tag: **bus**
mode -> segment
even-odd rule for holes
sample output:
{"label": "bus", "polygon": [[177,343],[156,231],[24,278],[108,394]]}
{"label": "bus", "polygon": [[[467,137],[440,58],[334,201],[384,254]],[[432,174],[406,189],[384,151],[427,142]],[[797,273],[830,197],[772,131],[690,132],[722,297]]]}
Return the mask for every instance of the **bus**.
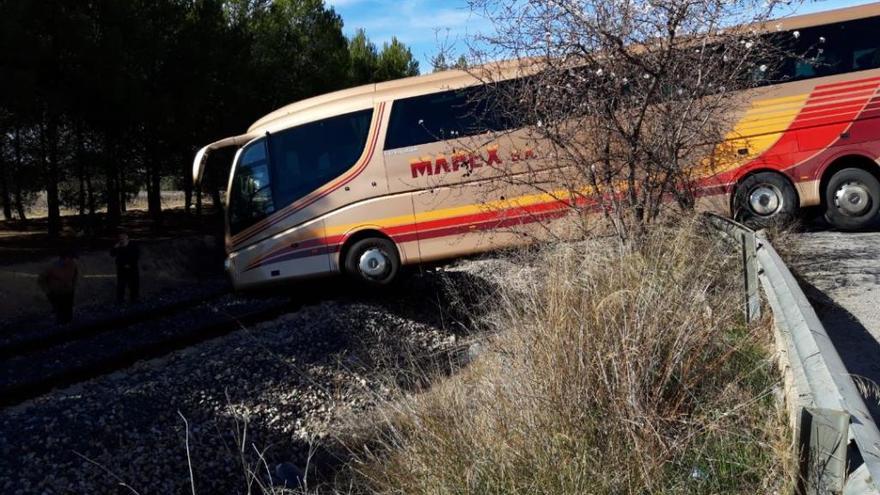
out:
{"label": "bus", "polygon": [[[541,160],[540,147],[523,129],[507,129],[502,121],[491,124],[488,132],[505,131],[505,140],[483,140],[479,148],[461,145],[462,139],[481,131],[460,110],[483,84],[471,73],[453,70],[338,91],[287,105],[256,121],[245,133],[211,143],[197,152],[193,166],[194,183],[200,182],[209,152],[223,147],[237,147],[226,193],[226,268],[236,288],[250,288],[273,282],[344,273],[370,285],[392,283],[402,266],[434,261],[520,244],[534,240],[521,229],[543,229],[571,209],[556,195],[508,178],[529,172],[530,180],[553,182],[554,168]],[[821,45],[816,57],[785,60],[775,83],[749,90],[725,144],[737,149],[736,157],[696,182],[701,200],[731,216],[765,222],[794,216],[801,208],[820,207],[833,227],[852,231],[873,225],[880,209],[880,39],[880,3],[783,19],[777,25],[778,32],[796,33],[794,54]]]}

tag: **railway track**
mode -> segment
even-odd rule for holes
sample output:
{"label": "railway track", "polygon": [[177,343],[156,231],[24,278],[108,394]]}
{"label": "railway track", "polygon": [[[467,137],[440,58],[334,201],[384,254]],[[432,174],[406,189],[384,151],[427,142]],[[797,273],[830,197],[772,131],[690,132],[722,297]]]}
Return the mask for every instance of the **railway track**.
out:
{"label": "railway track", "polygon": [[[128,368],[137,362],[157,358],[167,354],[297,310],[304,305],[330,300],[362,300],[365,296],[337,279],[312,280],[307,286],[289,287],[293,291],[282,296],[278,289],[245,295],[236,295],[225,289],[202,293],[196,297],[180,298],[157,307],[142,308],[65,328],[56,328],[49,333],[39,330],[29,335],[0,341],[0,408],[10,407],[41,396],[53,390],[73,385]],[[381,299],[384,293],[374,295]]]}
{"label": "railway track", "polygon": [[223,289],[214,291],[191,298],[180,299],[155,307],[144,306],[135,309],[84,322],[76,322],[66,327],[50,326],[42,331],[30,332],[23,336],[10,339],[0,344],[0,360],[35,352],[73,341],[91,337],[109,331],[134,324],[169,316],[196,305],[217,300],[228,294],[229,290]]}
{"label": "railway track", "polygon": [[182,301],[144,311],[138,311],[75,327],[57,334],[8,343],[0,348],[0,407],[9,407],[43,395],[57,388],[69,386],[103,375],[128,368],[138,361],[153,359],[206,340],[218,337],[248,325],[275,318],[297,306],[290,298],[276,297],[237,297],[227,293],[219,293],[208,297]]}

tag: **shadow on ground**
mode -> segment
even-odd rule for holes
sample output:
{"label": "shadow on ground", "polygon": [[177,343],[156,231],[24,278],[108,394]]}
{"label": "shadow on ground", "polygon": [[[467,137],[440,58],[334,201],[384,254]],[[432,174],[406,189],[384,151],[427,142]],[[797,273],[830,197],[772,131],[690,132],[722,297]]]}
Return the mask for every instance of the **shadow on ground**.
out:
{"label": "shadow on ground", "polygon": [[[486,301],[496,289],[488,280],[466,272],[452,272],[416,269],[409,272],[395,286],[381,290],[368,290],[342,277],[332,277],[278,289],[273,293],[284,290],[301,306],[299,321],[308,326],[298,329],[301,339],[286,339],[273,347],[265,336],[255,335],[254,343],[270,350],[257,357],[273,363],[256,368],[279,367],[274,376],[286,376],[292,389],[309,388],[309,382],[322,382],[324,398],[348,411],[346,417],[356,420],[370,408],[369,404],[383,394],[379,391],[385,383],[413,393],[423,390],[439,377],[449,375],[466,366],[469,358],[467,338],[478,324],[477,319],[485,313]],[[325,431],[311,443],[291,435],[288,424],[254,421],[249,424],[249,438],[253,445],[267,446],[262,459],[251,458],[249,462],[271,472],[278,463],[288,461],[300,466],[307,466],[311,483],[328,482],[353,457],[348,447],[338,443],[334,431]],[[224,445],[233,444],[231,418],[213,407],[190,412],[204,424],[211,424],[218,435],[206,443],[216,445],[219,438],[225,437]],[[228,401],[247,403],[254,397],[268,398],[276,395],[277,384],[260,379],[258,375],[246,379],[247,391],[225,391]],[[311,416],[311,407],[302,402],[276,406],[299,418]],[[195,476],[202,479],[216,479],[222,475],[201,464]],[[297,376],[292,375],[282,362],[295,357]],[[311,325],[305,321],[310,314],[322,315],[322,320]],[[357,377],[366,378],[366,390],[357,384]],[[315,308],[333,308],[330,313]],[[204,444],[201,451],[213,449]]]}
{"label": "shadow on ground", "polygon": [[[246,489],[245,463],[265,482],[279,462],[309,467],[310,480],[327,480],[351,454],[333,442],[339,416],[365,421],[370,408],[391,384],[415,391],[429,385],[431,378],[454,372],[466,363],[467,337],[497,287],[487,279],[467,271],[419,270],[408,273],[397,286],[381,291],[362,289],[339,277],[274,288],[267,293],[292,299],[291,313],[275,321],[249,327],[152,362],[42,398],[29,405],[0,411],[0,489],[6,482],[27,492],[119,493],[118,480],[76,454],[81,453],[137,489],[160,493],[189,492],[187,445],[191,450],[193,475],[200,493],[239,493]],[[67,479],[47,482],[43,472],[27,468],[35,463],[52,466]],[[244,448],[239,443],[246,422],[247,434]],[[34,445],[36,436],[45,441]]]}
{"label": "shadow on ground", "polygon": [[[798,278],[799,282],[817,313],[848,372],[855,377],[869,380],[872,385],[868,387],[862,387],[862,394],[875,422],[880,423],[880,357],[880,344],[852,313],[836,303],[824,293],[802,278]],[[866,394],[865,388],[869,389]]]}

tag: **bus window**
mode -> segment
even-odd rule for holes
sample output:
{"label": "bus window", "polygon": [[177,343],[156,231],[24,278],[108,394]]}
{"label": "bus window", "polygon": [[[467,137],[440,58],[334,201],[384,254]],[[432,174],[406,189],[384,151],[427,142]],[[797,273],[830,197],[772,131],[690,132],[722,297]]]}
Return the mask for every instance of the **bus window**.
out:
{"label": "bus window", "polygon": [[421,96],[397,100],[393,105],[385,149],[393,149],[407,147],[454,138],[457,132],[463,131],[464,120],[457,114],[464,113],[461,107],[467,103],[463,91],[446,91]]}
{"label": "bus window", "polygon": [[502,131],[523,125],[512,117],[512,112],[500,106],[509,104],[503,97],[503,91],[511,89],[516,80],[498,82],[488,86],[477,86],[460,90],[453,90],[396,100],[393,104],[385,146],[386,150],[406,147],[470,136],[489,131]]}
{"label": "bus window", "polygon": [[335,178],[353,166],[361,155],[365,147],[373,111],[368,109],[305,124],[273,134],[269,137],[273,179],[273,189],[276,207],[280,209],[296,201]]}
{"label": "bus window", "polygon": [[786,79],[799,80],[871,69],[880,67],[880,40],[875,34],[880,27],[880,17],[868,18],[807,28],[789,33],[787,40],[796,39],[794,43],[784,43],[779,47],[790,51],[795,57],[791,64]]}
{"label": "bus window", "polygon": [[240,155],[239,162],[235,169],[229,201],[230,232],[234,235],[276,211],[272,196],[270,174],[266,151],[265,139],[260,139],[246,146]]}

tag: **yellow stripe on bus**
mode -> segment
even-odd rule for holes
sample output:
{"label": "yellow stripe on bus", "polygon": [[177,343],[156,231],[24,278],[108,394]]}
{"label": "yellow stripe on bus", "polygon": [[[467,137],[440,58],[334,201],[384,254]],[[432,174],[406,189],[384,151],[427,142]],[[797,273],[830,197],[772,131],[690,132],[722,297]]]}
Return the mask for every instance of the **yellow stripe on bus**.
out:
{"label": "yellow stripe on bus", "polygon": [[[508,199],[491,201],[441,209],[415,214],[415,223],[422,223],[468,215],[519,207],[524,207],[554,201],[565,201],[572,197],[572,192],[561,190],[547,193],[530,194]],[[365,225],[374,225],[381,228],[387,228],[414,223],[412,214],[371,220],[326,228],[326,237],[342,235],[358,227]],[[584,189],[575,192],[579,194],[586,195],[590,193],[590,189]]]}
{"label": "yellow stripe on bus", "polygon": [[[704,165],[706,172],[721,173],[734,169],[768,150],[781,138],[800,112],[808,98],[809,93],[792,96],[765,100],[755,101],[743,117],[726,136],[724,144],[716,148],[714,160],[705,160]],[[748,149],[747,154],[743,155],[738,154],[740,149]],[[768,112],[768,108],[773,108],[773,112]]]}
{"label": "yellow stripe on bus", "polygon": [[770,106],[779,104],[806,100],[810,93],[803,93],[796,95],[767,99],[757,100],[752,103],[752,108],[762,108]]}

